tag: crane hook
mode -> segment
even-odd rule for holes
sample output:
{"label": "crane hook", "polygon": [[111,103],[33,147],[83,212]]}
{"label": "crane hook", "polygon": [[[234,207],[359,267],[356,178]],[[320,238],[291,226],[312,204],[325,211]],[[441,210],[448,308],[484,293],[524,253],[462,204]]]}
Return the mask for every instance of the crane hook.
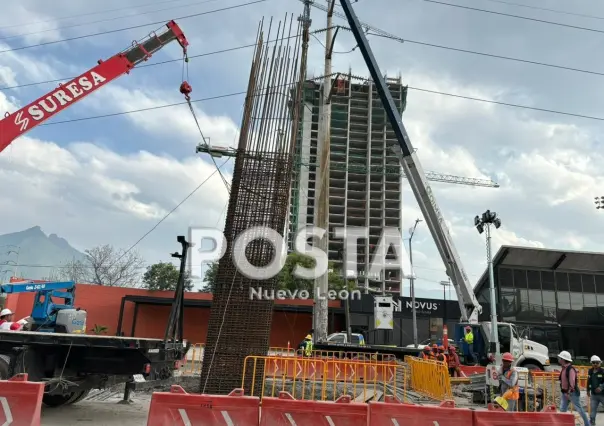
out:
{"label": "crane hook", "polygon": [[189,101],[190,101],[190,93],[192,92],[192,88],[190,84],[186,81],[183,81],[180,86],[180,93],[184,95],[186,100]]}

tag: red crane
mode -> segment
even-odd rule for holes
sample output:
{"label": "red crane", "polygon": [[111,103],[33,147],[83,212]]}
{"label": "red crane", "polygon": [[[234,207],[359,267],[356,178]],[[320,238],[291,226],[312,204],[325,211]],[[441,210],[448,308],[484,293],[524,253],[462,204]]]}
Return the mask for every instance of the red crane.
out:
{"label": "red crane", "polygon": [[[132,68],[150,58],[153,54],[172,41],[176,40],[181,45],[186,60],[188,41],[179,26],[173,20],[166,24],[167,30],[159,34],[152,33],[140,43],[135,41],[129,49],[119,53],[105,61],[99,60],[98,65],[36,100],[12,114],[6,113],[4,118],[0,122],[0,153],[17,138],[85,97],[100,88],[124,74],[128,74]],[[181,84],[180,90],[188,100],[191,87],[186,81]]]}

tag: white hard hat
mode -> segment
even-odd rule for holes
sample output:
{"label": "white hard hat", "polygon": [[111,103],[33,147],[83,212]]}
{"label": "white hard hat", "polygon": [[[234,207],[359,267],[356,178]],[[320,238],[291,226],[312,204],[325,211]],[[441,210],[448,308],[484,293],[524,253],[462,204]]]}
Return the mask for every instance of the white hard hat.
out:
{"label": "white hard hat", "polygon": [[601,362],[601,360],[597,355],[593,355],[590,360],[590,362]]}
{"label": "white hard hat", "polygon": [[557,357],[560,359],[562,359],[569,362],[572,362],[572,358],[569,352],[567,351],[563,351],[559,353]]}
{"label": "white hard hat", "polygon": [[4,310],[3,308],[1,312],[0,310],[0,316],[10,315],[14,313],[9,309],[5,308]]}

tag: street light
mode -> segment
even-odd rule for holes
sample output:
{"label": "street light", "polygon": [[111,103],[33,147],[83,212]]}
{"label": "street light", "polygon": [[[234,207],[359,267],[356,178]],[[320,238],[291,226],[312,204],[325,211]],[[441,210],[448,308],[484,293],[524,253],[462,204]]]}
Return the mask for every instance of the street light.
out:
{"label": "street light", "polygon": [[[412,316],[413,336],[413,340],[414,346],[417,350],[418,344],[417,322],[416,307],[415,299],[414,282],[413,268],[412,245],[412,240],[416,229],[418,225],[423,220],[417,218],[415,222],[413,227],[409,231],[410,235],[409,240],[409,257],[411,268],[410,289],[410,293],[412,301]],[[401,294],[402,292],[402,285],[401,287]]]}
{"label": "street light", "polygon": [[599,196],[601,197],[594,197],[594,202],[596,206],[596,209],[604,209],[604,196]]}
{"label": "street light", "polygon": [[481,234],[486,231],[486,246],[489,275],[489,281],[491,304],[491,346],[490,351],[495,353],[496,365],[501,365],[501,357],[498,339],[498,337],[495,291],[493,265],[491,251],[491,226],[495,226],[495,230],[501,227],[501,222],[496,213],[488,210],[480,216],[477,215],[474,220],[474,224],[480,235]]}

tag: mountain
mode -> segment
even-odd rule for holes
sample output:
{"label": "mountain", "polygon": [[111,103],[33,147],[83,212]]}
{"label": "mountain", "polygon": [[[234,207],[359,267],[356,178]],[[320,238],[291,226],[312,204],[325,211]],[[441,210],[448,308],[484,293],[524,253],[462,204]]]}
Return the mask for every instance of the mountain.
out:
{"label": "mountain", "polygon": [[54,276],[61,270],[57,267],[75,259],[83,259],[85,255],[71,246],[66,240],[54,234],[46,235],[38,225],[26,230],[8,234],[0,235],[0,280],[5,281],[16,272],[21,277],[31,279],[40,279]]}

